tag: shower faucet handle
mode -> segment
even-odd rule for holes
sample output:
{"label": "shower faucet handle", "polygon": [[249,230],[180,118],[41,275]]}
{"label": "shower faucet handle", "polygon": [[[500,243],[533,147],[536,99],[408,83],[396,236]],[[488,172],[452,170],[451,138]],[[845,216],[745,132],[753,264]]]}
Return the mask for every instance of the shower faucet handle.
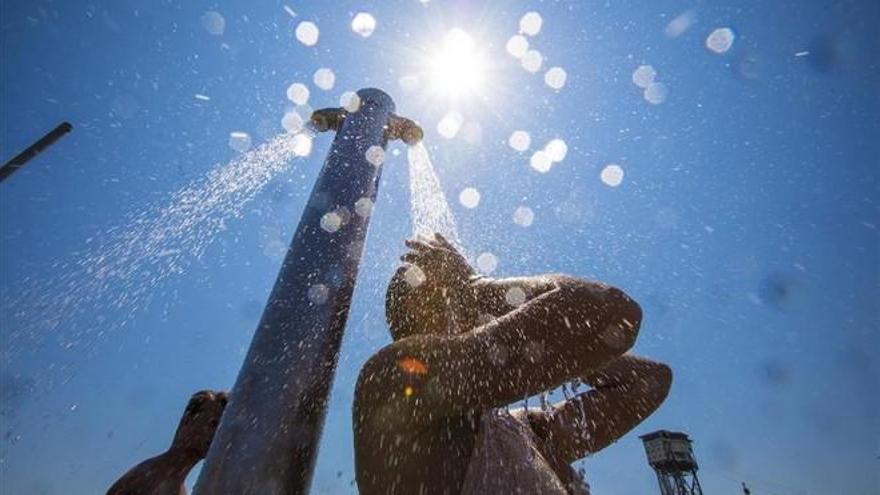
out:
{"label": "shower faucet handle", "polygon": [[313,112],[310,119],[310,123],[316,132],[337,131],[341,128],[343,122],[346,116],[345,110],[341,108],[325,108]]}
{"label": "shower faucet handle", "polygon": [[389,120],[385,135],[388,140],[402,139],[407,145],[414,145],[418,143],[423,139],[424,135],[422,128],[413,120],[395,115],[392,115]]}
{"label": "shower faucet handle", "polygon": [[[421,141],[424,135],[422,128],[413,120],[395,115],[392,115],[385,127],[385,138],[389,140],[402,139],[407,145],[414,145]],[[348,113],[343,108],[326,108],[314,111],[310,119],[310,124],[316,132],[339,131]]]}

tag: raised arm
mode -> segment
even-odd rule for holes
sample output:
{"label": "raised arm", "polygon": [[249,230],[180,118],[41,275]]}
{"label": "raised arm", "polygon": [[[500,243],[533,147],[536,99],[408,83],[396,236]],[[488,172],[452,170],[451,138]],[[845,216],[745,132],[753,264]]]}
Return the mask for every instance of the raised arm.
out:
{"label": "raised arm", "polygon": [[458,335],[419,335],[402,339],[381,350],[363,368],[358,385],[358,400],[381,405],[389,421],[401,414],[411,414],[415,420],[423,417],[427,422],[437,415],[456,415],[505,405],[533,394],[553,388],[570,379],[590,374],[604,367],[632,346],[641,321],[641,311],[638,305],[617,288],[562,275],[547,275],[533,280],[549,289],[497,318],[473,330]]}
{"label": "raised arm", "polygon": [[555,405],[551,413],[533,423],[537,434],[544,439],[549,451],[562,462],[570,463],[605,448],[631,430],[657,409],[667,396],[672,380],[672,374],[669,367],[661,363],[630,355],[624,355],[614,361],[601,371],[583,379],[593,389]]}
{"label": "raised arm", "polygon": [[170,448],[166,452],[140,463],[128,471],[110,487],[106,495],[146,495],[186,493],[184,482],[191,469],[206,455],[223,412],[228,401],[228,395],[224,392],[205,390],[193,394],[188,403],[179,424]]}

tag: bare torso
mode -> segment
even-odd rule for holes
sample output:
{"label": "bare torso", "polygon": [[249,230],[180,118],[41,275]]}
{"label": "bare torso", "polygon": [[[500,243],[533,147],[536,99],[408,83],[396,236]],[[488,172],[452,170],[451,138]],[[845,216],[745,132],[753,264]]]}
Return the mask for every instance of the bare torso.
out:
{"label": "bare torso", "polygon": [[[477,415],[438,418],[434,423],[415,428],[405,422],[389,421],[375,421],[380,411],[365,410],[355,405],[356,414],[362,414],[364,421],[355,423],[355,446],[358,465],[358,485],[361,494],[437,494],[458,495],[465,478],[478,431],[479,419]],[[376,423],[385,423],[388,428],[374,428]]]}

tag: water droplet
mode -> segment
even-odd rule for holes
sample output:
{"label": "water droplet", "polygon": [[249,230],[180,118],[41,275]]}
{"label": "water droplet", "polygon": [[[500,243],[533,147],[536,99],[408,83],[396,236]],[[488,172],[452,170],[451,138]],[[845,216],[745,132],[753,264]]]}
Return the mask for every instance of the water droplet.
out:
{"label": "water droplet", "polygon": [[531,143],[530,136],[528,132],[523,130],[517,130],[512,133],[508,141],[509,146],[515,150],[519,152],[523,152],[527,150]]}
{"label": "water droplet", "polygon": [[342,217],[336,212],[328,212],[321,217],[320,224],[321,228],[327,232],[331,233],[335,233],[341,228],[342,224]]}
{"label": "water droplet", "polygon": [[513,215],[513,219],[516,224],[523,227],[527,227],[531,226],[534,220],[534,213],[532,209],[528,207],[524,206],[519,206],[515,211]]}
{"label": "water droplet", "polygon": [[553,162],[550,157],[546,152],[542,150],[537,150],[532,156],[530,160],[530,166],[535,170],[542,173],[546,173],[551,169]]}
{"label": "water droplet", "polygon": [[404,280],[413,288],[419,287],[426,280],[426,276],[422,269],[415,265],[408,265],[404,273]]}
{"label": "water droplet", "polygon": [[497,267],[498,261],[494,254],[488,252],[484,252],[478,256],[476,262],[478,269],[482,272],[486,274],[491,274]]}
{"label": "water droplet", "polygon": [[356,201],[354,206],[356,214],[364,218],[369,217],[372,211],[374,204],[372,200],[368,197],[363,197]]}
{"label": "water droplet", "polygon": [[385,151],[382,147],[377,145],[373,145],[368,148],[365,154],[365,157],[368,162],[377,167],[381,166],[385,160]]}
{"label": "water droplet", "polygon": [[470,187],[463,189],[459,195],[459,200],[462,205],[467,208],[471,209],[476,208],[479,204],[481,196],[478,190],[474,188]]}
{"label": "water droplet", "polygon": [[361,12],[356,14],[352,21],[351,26],[352,31],[365,38],[369,37],[374,31],[376,27],[376,20],[370,13]]}
{"label": "water droplet", "polygon": [[298,41],[307,46],[313,46],[317,44],[319,37],[319,29],[315,24],[309,21],[304,21],[299,23],[295,31],[295,35]]}
{"label": "water droplet", "polygon": [[292,145],[292,149],[295,155],[302,157],[308,156],[311,152],[312,148],[312,139],[309,135],[305,134],[298,134],[294,137]]}
{"label": "water droplet", "polygon": [[658,105],[664,102],[668,95],[668,89],[666,85],[658,82],[653,82],[644,91],[643,96],[645,100],[654,105]]}
{"label": "water droplet", "polygon": [[528,12],[520,18],[519,26],[521,32],[529,36],[534,36],[538,34],[542,28],[543,20],[540,14],[536,12]]}
{"label": "water droplet", "polygon": [[287,112],[282,119],[282,127],[289,133],[294,134],[300,132],[303,128],[304,122],[302,118],[298,113],[294,112]]}
{"label": "water droplet", "polygon": [[567,144],[561,139],[552,139],[545,147],[544,150],[550,159],[552,161],[556,163],[563,161],[567,155],[568,149]]}
{"label": "water droplet", "polygon": [[537,50],[531,49],[526,52],[521,59],[521,64],[523,68],[527,71],[532,73],[536,73],[540,70],[543,63],[543,57],[541,53]]}
{"label": "water droplet", "polygon": [[686,11],[669,22],[665,29],[665,35],[670,38],[676,38],[685,32],[693,24],[696,19],[695,14],[691,11]]}
{"label": "water droplet", "polygon": [[266,245],[263,250],[264,255],[272,259],[278,260],[282,259],[285,255],[287,251],[287,245],[279,239],[274,239],[269,241]]}
{"label": "water droplet", "polygon": [[307,295],[308,299],[314,304],[319,305],[323,304],[327,301],[329,294],[329,289],[326,285],[318,283],[313,285],[308,288]]}
{"label": "water droplet", "polygon": [[544,80],[546,85],[555,90],[560,90],[566,84],[567,76],[565,70],[560,67],[554,67],[545,72]]}
{"label": "water droplet", "polygon": [[656,70],[650,65],[641,65],[632,73],[632,81],[637,86],[644,89],[651,85],[654,81],[657,75]]}
{"label": "water droplet", "polygon": [[609,164],[604,167],[600,175],[602,182],[611,187],[617,187],[622,183],[624,176],[624,171],[618,164]]}
{"label": "water droplet", "polygon": [[520,58],[524,56],[529,47],[529,42],[526,37],[519,35],[514,35],[506,42],[506,49],[507,53],[516,58]]}
{"label": "water droplet", "polygon": [[286,92],[287,98],[295,104],[298,105],[305,105],[308,101],[310,94],[310,92],[307,86],[301,83],[293,83],[288,88]]}
{"label": "water droplet", "polygon": [[230,133],[229,137],[228,144],[232,149],[238,152],[245,152],[250,148],[252,143],[251,138],[249,134],[245,132],[236,131]]}
{"label": "water droplet", "polygon": [[344,108],[348,113],[354,113],[358,111],[360,107],[361,101],[359,96],[354,92],[350,91],[346,91],[341,95],[340,100],[340,106]]}
{"label": "water droplet", "polygon": [[523,304],[526,299],[526,295],[523,289],[519,287],[512,287],[506,291],[505,296],[505,300],[508,304],[512,306],[517,307]]}
{"label": "water droplet", "polygon": [[463,125],[464,119],[461,113],[457,111],[449,111],[440,121],[437,126],[437,130],[440,135],[445,138],[450,139],[456,136]]}
{"label": "water droplet", "polygon": [[705,45],[707,49],[717,54],[724,54],[730,50],[735,40],[735,34],[733,30],[725,27],[716,29],[706,38]]}
{"label": "water droplet", "polygon": [[313,76],[313,81],[316,86],[321,89],[326,91],[332,89],[335,83],[335,75],[331,69],[327,68],[320,68],[316,70]]}
{"label": "water droplet", "polygon": [[204,29],[211,35],[222,35],[225,30],[225,18],[219,12],[213,11],[206,11],[201,18],[201,23]]}

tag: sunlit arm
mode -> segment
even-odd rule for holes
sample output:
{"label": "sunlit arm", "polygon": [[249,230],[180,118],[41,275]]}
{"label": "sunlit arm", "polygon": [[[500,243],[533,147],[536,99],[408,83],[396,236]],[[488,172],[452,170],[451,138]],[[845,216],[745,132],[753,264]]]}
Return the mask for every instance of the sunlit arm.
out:
{"label": "sunlit arm", "polygon": [[[531,279],[533,283],[549,289],[496,319],[471,331],[455,335],[420,335],[400,340],[380,351],[364,366],[358,384],[358,399],[371,402],[384,401],[389,416],[412,413],[410,420],[429,420],[438,415],[458,415],[505,405],[533,394],[553,388],[572,378],[586,376],[603,367],[628,349],[635,340],[641,320],[641,311],[638,305],[618,289],[570,277],[555,275]],[[490,290],[501,293],[505,283]],[[528,283],[529,279],[519,279],[518,284]],[[501,304],[496,300],[487,304]]]}
{"label": "sunlit arm", "polygon": [[664,364],[631,355],[624,355],[614,361],[602,370],[581,380],[593,389],[555,405],[537,424],[533,423],[537,433],[550,447],[546,452],[552,452],[562,463],[569,463],[603,449],[627,433],[649,416],[662,404],[668,393],[672,380],[672,370]]}
{"label": "sunlit arm", "polygon": [[169,450],[169,451],[147,460],[135,466],[113,484],[106,495],[183,495],[187,493],[184,483],[187,475],[190,471],[201,458],[197,455],[189,455],[185,452],[178,452]]}

